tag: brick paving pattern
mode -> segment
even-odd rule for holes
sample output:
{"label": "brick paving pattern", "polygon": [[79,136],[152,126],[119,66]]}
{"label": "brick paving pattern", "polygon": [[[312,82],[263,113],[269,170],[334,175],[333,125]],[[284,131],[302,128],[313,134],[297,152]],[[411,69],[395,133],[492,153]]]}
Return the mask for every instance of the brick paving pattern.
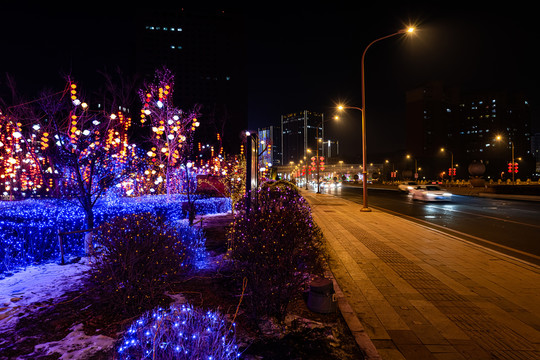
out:
{"label": "brick paving pattern", "polygon": [[452,359],[540,359],[540,267],[513,258],[411,222],[397,216],[375,210],[369,213],[360,212],[361,205],[328,195],[303,191],[302,195],[307,199],[313,209],[313,217],[324,233],[330,258],[329,262],[332,274],[354,316],[359,320],[357,334],[364,333],[377,351],[368,351],[368,358],[393,360]]}

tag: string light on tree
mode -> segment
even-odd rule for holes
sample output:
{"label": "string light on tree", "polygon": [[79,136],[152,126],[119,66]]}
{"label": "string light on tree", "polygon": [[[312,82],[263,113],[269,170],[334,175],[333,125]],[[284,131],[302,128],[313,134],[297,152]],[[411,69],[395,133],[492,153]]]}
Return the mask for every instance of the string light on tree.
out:
{"label": "string light on tree", "polygon": [[154,177],[154,183],[158,176],[164,179],[165,186],[168,196],[172,193],[176,183],[181,180],[176,175],[180,174],[179,170],[184,158],[190,154],[193,133],[199,125],[197,108],[190,112],[185,112],[175,107],[173,101],[174,76],[170,70],[164,68],[156,72],[154,82],[145,83],[139,94],[144,104],[141,114],[141,123],[148,122],[148,126],[151,131],[151,135],[148,140],[154,145],[148,153],[155,167],[156,173]]}

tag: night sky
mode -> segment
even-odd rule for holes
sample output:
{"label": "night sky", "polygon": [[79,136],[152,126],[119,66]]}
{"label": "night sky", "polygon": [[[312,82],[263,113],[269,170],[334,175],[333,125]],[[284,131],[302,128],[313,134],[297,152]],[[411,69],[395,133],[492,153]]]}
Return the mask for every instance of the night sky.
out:
{"label": "night sky", "polygon": [[[352,106],[361,106],[360,62],[361,53],[370,42],[412,24],[420,29],[413,37],[397,36],[377,43],[368,50],[366,57],[366,110],[369,153],[402,149],[405,91],[433,80],[440,80],[469,89],[503,89],[523,91],[527,94],[534,112],[533,130],[540,132],[538,113],[540,72],[536,53],[540,38],[532,5],[517,1],[500,5],[489,2],[427,2],[404,2],[401,6],[377,1],[383,5],[358,5],[354,7],[338,4],[316,5],[291,2],[258,2],[248,8],[234,7],[230,11],[241,11],[245,14],[248,43],[246,63],[249,79],[248,128],[279,124],[280,115],[305,109],[324,112],[329,119],[337,102],[345,102]],[[5,90],[5,73],[11,74],[17,83],[19,91],[31,98],[42,87],[57,88],[63,84],[62,75],[68,73],[95,78],[97,70],[120,66],[130,71],[134,66],[133,7],[85,7],[36,5],[31,2],[20,1],[13,5],[3,5],[0,26],[2,36],[0,62],[0,89]],[[358,144],[360,125],[360,113],[351,110],[338,124],[327,124],[328,130],[345,147]]]}
{"label": "night sky", "polygon": [[[250,124],[263,124],[279,120],[279,114],[306,109],[323,111],[329,119],[334,112],[335,103],[342,101],[352,106],[361,107],[360,59],[362,51],[371,41],[393,33],[409,24],[417,25],[418,31],[413,37],[398,36],[378,42],[368,49],[365,60],[366,82],[366,108],[368,153],[378,153],[403,149],[405,91],[436,79],[469,90],[507,89],[526,92],[535,113],[535,130],[540,131],[538,116],[540,72],[535,54],[540,32],[533,17],[538,15],[528,5],[505,2],[503,6],[485,2],[443,2],[449,6],[442,7],[437,0],[427,4],[403,5],[362,5],[354,9],[348,6],[317,7],[283,12],[279,9],[261,16],[264,21],[259,22],[255,33],[262,34],[251,52],[251,75],[259,80],[250,82]],[[360,148],[360,111],[350,110],[338,125],[327,123],[329,133],[333,133],[343,149]]]}

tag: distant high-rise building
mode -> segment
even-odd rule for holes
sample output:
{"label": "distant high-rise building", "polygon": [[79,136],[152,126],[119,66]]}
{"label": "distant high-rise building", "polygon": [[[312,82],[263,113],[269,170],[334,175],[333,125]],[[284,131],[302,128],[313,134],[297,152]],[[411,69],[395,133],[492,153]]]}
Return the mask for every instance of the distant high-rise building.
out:
{"label": "distant high-rise building", "polygon": [[265,166],[277,166],[281,165],[282,158],[281,153],[281,132],[279,127],[273,126],[269,126],[267,127],[258,129],[259,147],[259,153],[261,153],[261,156],[259,160]]}
{"label": "distant high-rise building", "polygon": [[191,109],[195,104],[202,105],[201,128],[198,135],[210,139],[216,139],[219,132],[227,151],[239,151],[236,145],[240,143],[241,132],[247,128],[247,77],[245,71],[245,45],[244,20],[241,13],[216,8],[211,10],[205,9],[192,9],[169,5],[167,6],[143,6],[138,16],[137,49],[136,56],[138,73],[151,80],[156,69],[166,66],[175,74],[175,104],[185,110]]}
{"label": "distant high-rise building", "polygon": [[447,89],[443,87],[442,83],[434,82],[418,88],[411,90],[406,93],[406,150],[411,153],[416,157],[430,157],[436,152],[440,150],[441,146],[448,146],[453,145],[452,132],[452,127],[456,122],[457,111],[456,111],[459,99],[459,95],[456,89]]}
{"label": "distant high-rise building", "polygon": [[540,133],[536,133],[532,136],[531,141],[531,150],[532,154],[535,159],[536,164],[535,168],[535,172],[540,175]]}
{"label": "distant high-rise building", "polygon": [[[447,168],[440,165],[442,160],[436,158],[442,147],[452,153],[455,163],[460,163],[465,169],[473,161],[483,161],[486,165],[486,175],[497,176],[506,168],[505,163],[511,160],[512,147],[516,158],[520,157],[524,159],[531,159],[531,114],[528,102],[523,95],[505,92],[460,92],[455,88],[446,88],[440,83],[432,83],[407,92],[406,115],[406,137],[407,151],[422,160],[422,167],[436,171]],[[462,172],[465,178],[468,174]]]}
{"label": "distant high-rise building", "polygon": [[498,93],[476,93],[463,96],[459,108],[459,123],[454,126],[453,133],[457,140],[458,147],[470,157],[482,157],[486,152],[490,158],[494,155],[492,149],[497,146],[496,137],[501,136],[501,147],[510,149],[510,144],[514,143],[514,151],[521,156],[525,156],[531,154],[531,132],[530,128],[531,116],[529,105],[524,96],[518,94]]}
{"label": "distant high-rise building", "polygon": [[298,163],[305,158],[308,159],[316,154],[317,146],[321,152],[322,146],[316,139],[324,139],[324,114],[305,110],[300,112],[292,113],[281,116],[281,133],[282,159],[282,164],[286,165],[291,162]]}

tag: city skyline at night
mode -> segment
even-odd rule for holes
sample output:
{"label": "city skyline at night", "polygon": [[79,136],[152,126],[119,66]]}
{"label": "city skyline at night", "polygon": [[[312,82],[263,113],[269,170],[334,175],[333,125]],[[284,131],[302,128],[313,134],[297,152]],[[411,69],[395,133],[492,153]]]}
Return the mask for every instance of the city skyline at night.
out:
{"label": "city skyline at night", "polygon": [[[346,102],[353,106],[360,106],[360,54],[369,42],[411,24],[416,25],[418,32],[409,38],[398,37],[376,44],[366,55],[366,99],[369,143],[368,152],[376,153],[403,148],[405,92],[431,81],[443,81],[469,89],[515,91],[525,92],[532,109],[532,132],[538,132],[538,91],[535,81],[539,78],[532,51],[539,32],[534,27],[532,11],[521,5],[468,4],[464,2],[456,2],[446,8],[436,4],[405,4],[388,7],[371,4],[359,6],[331,5],[276,5],[262,9],[231,6],[222,11],[237,13],[244,23],[246,47],[245,63],[239,65],[246,71],[247,118],[238,125],[251,129],[277,124],[282,114],[309,109],[331,116],[337,102]],[[10,33],[3,45],[9,56],[3,56],[0,64],[4,75],[0,86],[5,94],[5,74],[10,74],[18,85],[18,90],[30,99],[41,88],[60,86],[63,74],[71,74],[91,80],[96,78],[96,72],[119,67],[126,73],[135,72],[136,44],[135,30],[137,9],[126,7],[107,7],[83,8],[30,4],[24,8],[11,4],[6,10],[6,19],[1,25],[4,33]],[[341,142],[343,152],[352,140],[345,135],[359,132],[359,115],[349,111],[340,125],[327,130],[343,138]]]}

